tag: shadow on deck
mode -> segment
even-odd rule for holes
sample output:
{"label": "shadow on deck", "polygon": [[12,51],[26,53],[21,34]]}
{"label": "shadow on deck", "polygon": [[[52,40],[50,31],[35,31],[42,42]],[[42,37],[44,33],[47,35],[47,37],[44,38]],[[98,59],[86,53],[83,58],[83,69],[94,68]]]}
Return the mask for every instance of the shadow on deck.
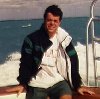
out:
{"label": "shadow on deck", "polygon": [[73,98],[71,99],[100,99],[100,87],[90,87],[91,90],[95,92],[95,95],[88,95],[90,94],[81,95],[77,94],[73,95]]}
{"label": "shadow on deck", "polygon": [[[100,87],[90,87],[90,89],[96,93],[95,95],[89,95],[89,94],[85,94],[85,95],[79,95],[79,94],[75,94],[75,95],[73,95],[73,99],[100,99]],[[12,99],[12,96],[15,95],[17,96],[16,92],[8,92],[6,91],[7,89],[13,88],[14,86],[8,86],[8,87],[0,87],[0,99],[8,99],[7,96],[11,97],[9,99]],[[21,98],[18,98],[18,99],[25,99],[25,91],[22,93],[23,95],[21,96]],[[2,97],[3,97],[3,98]],[[5,97],[5,98],[4,97]],[[13,99],[14,99],[14,98]]]}

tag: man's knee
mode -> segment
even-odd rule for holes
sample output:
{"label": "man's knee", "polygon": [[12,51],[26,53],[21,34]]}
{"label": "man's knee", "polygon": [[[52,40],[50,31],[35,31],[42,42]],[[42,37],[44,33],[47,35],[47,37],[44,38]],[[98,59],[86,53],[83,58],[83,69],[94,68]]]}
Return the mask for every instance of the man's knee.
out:
{"label": "man's knee", "polygon": [[49,95],[47,98],[48,99],[50,99]]}
{"label": "man's knee", "polygon": [[72,96],[70,95],[64,95],[59,98],[60,99],[72,99]]}

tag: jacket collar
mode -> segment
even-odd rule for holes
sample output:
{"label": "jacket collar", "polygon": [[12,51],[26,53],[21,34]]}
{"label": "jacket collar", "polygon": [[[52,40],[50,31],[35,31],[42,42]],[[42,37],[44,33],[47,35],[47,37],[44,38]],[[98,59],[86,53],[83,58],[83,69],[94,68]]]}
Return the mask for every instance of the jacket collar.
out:
{"label": "jacket collar", "polygon": [[41,31],[43,36],[46,36],[47,39],[49,39],[49,36],[46,29],[45,28],[44,23],[43,23],[40,28],[40,32]]}
{"label": "jacket collar", "polygon": [[45,51],[53,44],[49,39],[49,36],[44,26],[44,23],[43,23],[40,29],[41,33],[40,31],[41,35],[40,33],[40,38],[44,52]]}

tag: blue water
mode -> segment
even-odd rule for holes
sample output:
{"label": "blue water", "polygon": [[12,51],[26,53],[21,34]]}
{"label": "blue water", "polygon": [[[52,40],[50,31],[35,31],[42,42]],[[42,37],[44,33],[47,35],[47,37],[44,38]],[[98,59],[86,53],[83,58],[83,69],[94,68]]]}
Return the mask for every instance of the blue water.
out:
{"label": "blue water", "polygon": [[[0,64],[4,63],[9,57],[7,56],[10,55],[12,53],[16,52],[20,52],[21,47],[24,37],[28,34],[34,31],[40,27],[42,22],[44,21],[41,19],[33,19],[31,20],[16,20],[4,21],[0,21]],[[76,43],[79,42],[82,44],[85,44],[86,40],[85,42],[86,36],[86,26],[89,19],[88,17],[77,17],[75,18],[64,18],[62,21],[62,22],[61,26],[68,31],[71,36],[72,36],[74,45],[78,44]],[[100,34],[98,30],[100,30],[100,26],[97,22],[96,24],[96,35],[99,35]]]}

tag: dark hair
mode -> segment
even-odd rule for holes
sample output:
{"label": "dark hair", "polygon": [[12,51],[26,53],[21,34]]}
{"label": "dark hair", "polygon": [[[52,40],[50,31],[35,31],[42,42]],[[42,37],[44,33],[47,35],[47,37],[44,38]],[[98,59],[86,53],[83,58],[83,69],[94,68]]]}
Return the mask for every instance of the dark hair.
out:
{"label": "dark hair", "polygon": [[60,8],[56,5],[52,5],[47,8],[46,9],[44,15],[44,19],[46,19],[47,15],[49,12],[53,14],[55,16],[59,16],[61,21],[62,19],[63,13]]}

